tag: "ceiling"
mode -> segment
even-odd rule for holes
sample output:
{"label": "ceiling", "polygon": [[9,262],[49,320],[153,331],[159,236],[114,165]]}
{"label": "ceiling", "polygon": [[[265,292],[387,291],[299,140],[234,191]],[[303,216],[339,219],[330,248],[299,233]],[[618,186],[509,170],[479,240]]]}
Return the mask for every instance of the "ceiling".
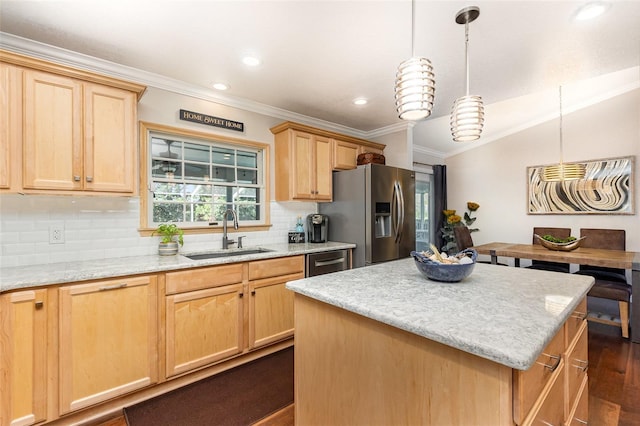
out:
{"label": "ceiling", "polygon": [[[256,105],[267,106],[345,127],[348,133],[366,137],[406,125],[395,113],[393,88],[397,65],[411,56],[412,4],[409,0],[372,1],[308,0],[274,1],[182,1],[94,0],[54,1],[2,0],[0,7],[0,31],[177,80],[204,90],[220,100],[239,99]],[[448,118],[453,101],[464,94],[464,26],[455,23],[456,12],[469,5],[480,6],[480,17],[469,26],[470,94],[482,96],[487,109],[485,130],[481,139],[485,141],[557,111],[557,87],[626,70],[625,80],[640,81],[640,1],[613,1],[605,15],[590,21],[575,21],[571,18],[584,1],[415,1],[415,54],[431,59],[436,73],[436,96],[433,116],[413,126],[414,147],[443,157],[460,149],[450,138]],[[250,53],[263,61],[256,68],[247,68],[240,59]],[[219,80],[231,85],[223,94],[210,87]],[[351,102],[358,97],[368,98],[369,104],[357,107]],[[597,91],[601,84],[585,85]]]}

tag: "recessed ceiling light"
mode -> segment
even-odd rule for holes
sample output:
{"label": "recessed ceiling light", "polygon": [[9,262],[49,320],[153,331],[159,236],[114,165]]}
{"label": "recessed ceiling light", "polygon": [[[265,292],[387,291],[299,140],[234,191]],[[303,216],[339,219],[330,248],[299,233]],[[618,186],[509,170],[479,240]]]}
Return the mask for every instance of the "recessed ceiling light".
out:
{"label": "recessed ceiling light", "polygon": [[215,90],[219,90],[223,91],[228,89],[229,87],[228,85],[224,83],[219,82],[213,84],[213,88],[217,89]]}
{"label": "recessed ceiling light", "polygon": [[607,11],[610,7],[610,3],[605,1],[594,1],[585,4],[578,9],[575,14],[574,17],[575,20],[587,20],[592,19],[601,15]]}
{"label": "recessed ceiling light", "polygon": [[249,56],[247,56],[242,59],[243,63],[248,66],[256,66],[260,64],[261,63],[259,59],[255,57]]}
{"label": "recessed ceiling light", "polygon": [[356,98],[358,99],[354,99],[353,102],[356,105],[364,105],[368,103],[367,99],[363,98]]}

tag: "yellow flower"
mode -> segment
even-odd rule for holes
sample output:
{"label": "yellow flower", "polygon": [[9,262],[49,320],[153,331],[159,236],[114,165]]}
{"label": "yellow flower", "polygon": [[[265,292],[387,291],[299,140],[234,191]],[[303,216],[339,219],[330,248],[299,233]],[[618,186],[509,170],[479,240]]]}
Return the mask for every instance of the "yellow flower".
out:
{"label": "yellow flower", "polygon": [[443,210],[443,212],[444,216],[448,218],[449,217],[456,214],[456,210]]}
{"label": "yellow flower", "polygon": [[454,225],[458,223],[462,220],[461,216],[453,214],[448,216],[447,217],[447,222],[452,225]]}
{"label": "yellow flower", "polygon": [[474,202],[467,202],[467,206],[468,210],[473,211],[475,211],[479,209],[480,205]]}

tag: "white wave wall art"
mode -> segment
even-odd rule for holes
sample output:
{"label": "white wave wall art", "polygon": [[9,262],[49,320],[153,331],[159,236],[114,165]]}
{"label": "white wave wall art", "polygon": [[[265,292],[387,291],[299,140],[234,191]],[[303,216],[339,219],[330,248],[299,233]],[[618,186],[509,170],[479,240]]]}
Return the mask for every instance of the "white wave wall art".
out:
{"label": "white wave wall art", "polygon": [[528,188],[527,202],[529,214],[634,214],[634,196],[633,179],[635,156],[594,160],[579,162],[586,165],[586,173],[583,179],[570,181],[550,182],[542,180],[542,171],[545,166],[527,166]]}

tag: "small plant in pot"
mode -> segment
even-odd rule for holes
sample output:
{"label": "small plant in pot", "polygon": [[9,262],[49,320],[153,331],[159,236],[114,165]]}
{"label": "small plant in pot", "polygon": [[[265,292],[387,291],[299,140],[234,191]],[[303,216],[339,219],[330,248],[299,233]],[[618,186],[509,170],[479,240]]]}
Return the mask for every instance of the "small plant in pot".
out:
{"label": "small plant in pot", "polygon": [[178,253],[179,248],[178,243],[181,247],[184,244],[183,237],[184,232],[174,223],[160,224],[152,236],[157,234],[162,237],[159,246],[158,251],[160,255],[174,255]]}

